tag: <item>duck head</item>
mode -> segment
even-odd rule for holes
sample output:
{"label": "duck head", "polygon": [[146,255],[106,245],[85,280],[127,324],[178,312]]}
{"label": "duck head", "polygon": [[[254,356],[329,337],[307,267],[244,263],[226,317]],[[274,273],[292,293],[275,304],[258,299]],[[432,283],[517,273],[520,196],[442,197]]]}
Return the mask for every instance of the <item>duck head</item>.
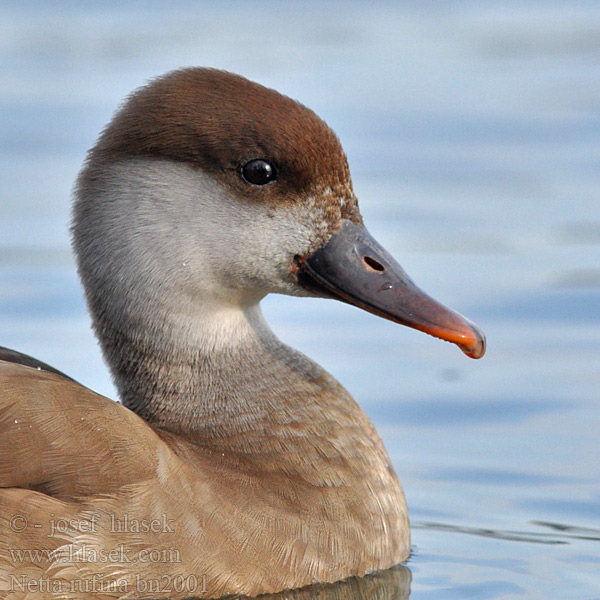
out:
{"label": "duck head", "polygon": [[478,359],[485,351],[484,335],[474,324],[429,297],[414,284],[399,265],[365,230],[354,193],[346,158],[335,133],[311,111],[290,98],[235,75],[214,69],[192,68],[169,73],[132,94],[93,147],[78,182],[73,225],[74,243],[88,300],[101,342],[108,329],[126,329],[129,337],[142,336],[148,325],[140,326],[147,319],[155,330],[178,313],[197,320],[200,312],[227,314],[255,305],[268,293],[337,298],[383,317],[457,344],[467,355]]}

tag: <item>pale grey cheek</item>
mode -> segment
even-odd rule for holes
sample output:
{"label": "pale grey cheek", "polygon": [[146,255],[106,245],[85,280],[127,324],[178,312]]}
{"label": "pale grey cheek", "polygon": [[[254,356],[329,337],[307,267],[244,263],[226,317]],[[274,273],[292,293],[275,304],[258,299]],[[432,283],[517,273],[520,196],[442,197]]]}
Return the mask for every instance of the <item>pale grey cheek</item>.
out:
{"label": "pale grey cheek", "polygon": [[111,166],[110,172],[104,172],[102,197],[94,197],[93,202],[103,202],[102,226],[95,225],[96,231],[119,255],[121,277],[140,282],[141,278],[150,278],[145,284],[157,286],[157,292],[161,289],[177,289],[191,296],[224,292],[227,288],[242,291],[246,286],[252,293],[273,292],[296,295],[307,295],[298,284],[292,270],[294,256],[308,254],[321,244],[329,226],[318,207],[318,199],[310,198],[291,207],[274,208],[236,197],[209,177],[184,165],[169,162],[136,159]]}

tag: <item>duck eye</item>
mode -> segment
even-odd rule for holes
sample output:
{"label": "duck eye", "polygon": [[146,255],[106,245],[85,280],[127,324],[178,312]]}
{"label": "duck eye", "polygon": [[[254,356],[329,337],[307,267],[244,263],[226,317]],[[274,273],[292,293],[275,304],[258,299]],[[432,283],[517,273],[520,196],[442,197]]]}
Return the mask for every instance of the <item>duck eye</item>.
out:
{"label": "duck eye", "polygon": [[241,174],[243,179],[247,182],[254,185],[264,185],[277,179],[277,174],[275,168],[270,163],[263,159],[255,159],[250,161],[241,167]]}

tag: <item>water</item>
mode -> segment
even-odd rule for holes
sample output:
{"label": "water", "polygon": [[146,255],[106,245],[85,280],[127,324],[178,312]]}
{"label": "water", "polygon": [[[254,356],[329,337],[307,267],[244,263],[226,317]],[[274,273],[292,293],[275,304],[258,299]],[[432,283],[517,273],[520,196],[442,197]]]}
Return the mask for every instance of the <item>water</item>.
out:
{"label": "water", "polygon": [[600,260],[600,5],[595,2],[454,2],[177,3],[174,9],[162,3],[3,2],[0,6],[0,63],[4,81],[0,90],[0,342],[49,362],[97,391],[114,397],[114,390],[90,330],[68,243],[69,196],[74,178],[87,150],[122,98],[148,78],[180,66],[202,64],[236,71],[303,101],[331,124],[344,144],[367,226],[426,291],[482,325],[490,345],[485,359],[471,362],[452,346],[335,302],[272,297],[265,302],[265,313],[280,336],[327,367],[360,400],[384,438],[406,490],[413,524],[412,599],[492,598],[600,599]]}

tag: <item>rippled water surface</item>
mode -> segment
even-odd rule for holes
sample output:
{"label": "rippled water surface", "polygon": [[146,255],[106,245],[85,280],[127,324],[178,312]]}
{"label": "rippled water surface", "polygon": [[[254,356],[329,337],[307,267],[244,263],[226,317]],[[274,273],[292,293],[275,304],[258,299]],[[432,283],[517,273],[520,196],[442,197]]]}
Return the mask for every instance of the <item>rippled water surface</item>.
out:
{"label": "rippled water surface", "polygon": [[488,336],[489,352],[479,363],[466,358],[454,347],[335,302],[271,297],[263,305],[278,335],[325,365],[361,402],[382,434],[406,489],[413,523],[412,598],[581,598],[600,598],[600,48],[600,5],[596,2],[319,2],[140,3],[0,3],[0,331],[0,342],[49,362],[97,391],[115,397],[90,329],[68,242],[69,193],[85,152],[123,97],[150,77],[183,65],[210,65],[238,72],[301,100],[330,122],[345,146],[367,226],[425,290],[480,324]]}

